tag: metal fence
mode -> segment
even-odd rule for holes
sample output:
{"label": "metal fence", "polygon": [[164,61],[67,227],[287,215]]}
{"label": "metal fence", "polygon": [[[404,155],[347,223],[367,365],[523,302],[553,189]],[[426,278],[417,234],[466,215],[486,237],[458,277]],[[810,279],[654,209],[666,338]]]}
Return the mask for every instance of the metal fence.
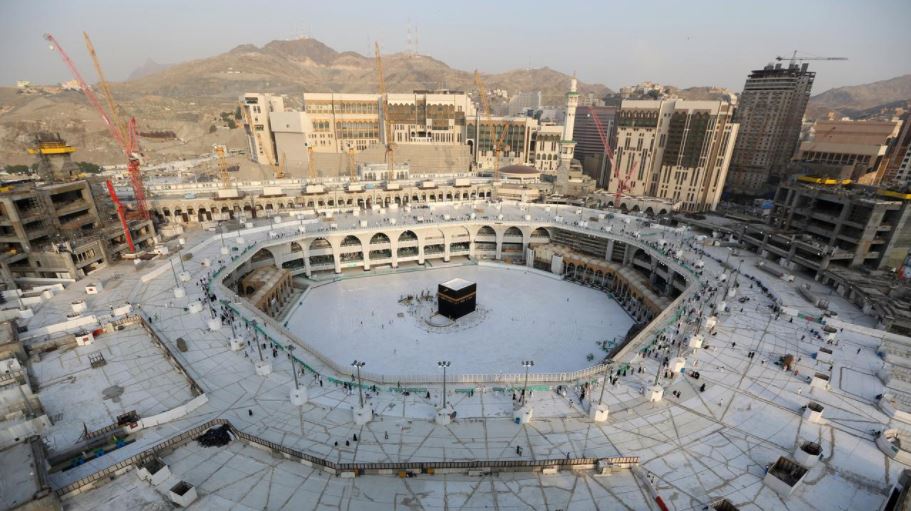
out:
{"label": "metal fence", "polygon": [[[652,256],[672,270],[687,278],[688,288],[644,328],[612,356],[612,361],[620,361],[667,327],[679,306],[695,292],[695,286],[691,285],[695,274],[694,269],[669,257],[658,244],[620,233],[607,232],[568,224],[550,222],[550,226],[588,235],[592,233],[649,251]],[[245,315],[242,310],[281,335],[277,337],[272,335],[264,328],[256,328],[271,344],[283,351],[293,338],[295,345],[303,348],[312,356],[337,375],[351,375],[351,368],[337,363],[322,354],[320,350],[290,332],[278,321],[247,303],[221,282],[221,278],[233,271],[245,262],[244,256],[261,247],[259,242],[251,242],[238,254],[234,254],[226,265],[214,272],[212,279],[223,296],[233,297],[234,301],[222,300],[241,317]],[[607,370],[608,364],[599,364],[576,371],[548,373],[528,373],[528,383],[569,383],[595,379]],[[442,374],[382,374],[361,370],[361,379],[381,385],[422,384],[443,384]],[[500,373],[496,374],[456,374],[447,376],[447,383],[464,384],[517,384],[525,381],[525,373]],[[298,237],[313,236],[310,232],[279,240],[266,240],[268,245],[293,241]],[[549,222],[510,221],[510,225],[529,226],[540,226]],[[294,355],[294,360],[313,373],[323,373]],[[455,219],[439,223],[465,223],[466,219]],[[337,230],[336,234],[362,229]],[[476,219],[473,223],[485,223]]]}
{"label": "metal fence", "polygon": [[391,462],[338,463],[311,455],[238,430],[226,419],[216,418],[163,441],[134,455],[56,490],[56,494],[61,497],[71,493],[84,491],[92,488],[101,481],[125,472],[153,457],[162,455],[164,451],[179,447],[199,437],[209,429],[226,425],[239,440],[259,446],[334,474],[345,472],[357,474],[374,474],[400,471],[432,474],[436,471],[511,471],[518,472],[539,470],[548,467],[563,467],[573,469],[593,468],[599,465],[626,468],[639,465],[639,456],[622,456],[598,458],[569,458],[530,460],[490,460]]}

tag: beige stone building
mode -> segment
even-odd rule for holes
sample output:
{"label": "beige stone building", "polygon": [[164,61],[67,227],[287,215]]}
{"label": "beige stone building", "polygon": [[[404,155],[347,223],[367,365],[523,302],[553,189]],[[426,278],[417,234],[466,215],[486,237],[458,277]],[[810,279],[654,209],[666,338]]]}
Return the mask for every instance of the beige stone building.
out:
{"label": "beige stone building", "polygon": [[733,107],[725,101],[692,101],[672,99],[668,100],[623,100],[618,120],[616,159],[617,169],[609,184],[609,191],[614,194],[621,182],[625,183],[623,193],[627,195],[657,197],[680,203],[684,211],[699,211],[714,210],[720,199],[727,175],[738,127],[731,119]]}

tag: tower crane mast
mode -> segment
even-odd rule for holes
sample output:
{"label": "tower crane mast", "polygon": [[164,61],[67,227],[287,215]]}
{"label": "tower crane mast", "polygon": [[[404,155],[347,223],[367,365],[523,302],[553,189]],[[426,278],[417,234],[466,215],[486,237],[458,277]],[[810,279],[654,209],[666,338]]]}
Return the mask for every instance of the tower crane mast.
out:
{"label": "tower crane mast", "polygon": [[375,57],[378,86],[381,97],[382,110],[384,123],[385,157],[388,169],[387,176],[387,180],[395,180],[395,169],[394,165],[395,157],[395,147],[394,140],[391,139],[389,114],[388,111],[388,95],[386,90],[383,67],[379,43],[375,41]]}
{"label": "tower crane mast", "polygon": [[[145,203],[145,196],[139,172],[140,159],[138,153],[138,132],[134,117],[126,124],[126,131],[122,132],[113,122],[102,106],[97,97],[85,81],[75,65],[63,48],[51,34],[45,34],[44,38],[50,43],[52,49],[58,53],[77,81],[83,93],[101,117],[111,135],[123,151],[128,161],[128,171],[134,191],[134,196],[140,217],[144,220],[149,218]],[[106,184],[122,225],[125,240],[131,252],[135,254],[135,248],[123,206],[117,196],[112,183],[109,179]]]}
{"label": "tower crane mast", "polygon": [[798,61],[845,61],[849,59],[845,57],[822,57],[816,56],[798,57],[798,51],[794,50],[791,57],[777,56],[776,55],[775,60],[780,61],[789,60],[789,64],[794,64]]}
{"label": "tower crane mast", "polygon": [[[499,181],[499,163],[500,153],[505,143],[506,135],[509,129],[509,123],[504,123],[500,137],[497,136],[495,127],[493,124],[491,110],[485,86],[477,69],[474,75],[475,84],[478,90],[479,99],[486,122],[490,131],[490,138],[495,159],[494,166],[494,181]],[[483,123],[479,122],[476,133],[477,145],[476,151],[480,151],[481,127]]]}

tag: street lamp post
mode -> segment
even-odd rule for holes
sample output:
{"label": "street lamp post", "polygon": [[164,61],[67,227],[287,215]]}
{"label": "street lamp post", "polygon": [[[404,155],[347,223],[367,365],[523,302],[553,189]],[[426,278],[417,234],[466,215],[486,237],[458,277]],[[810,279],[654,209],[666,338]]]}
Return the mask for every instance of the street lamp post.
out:
{"label": "street lamp post", "polygon": [[255,342],[259,355],[260,361],[263,362],[264,360],[262,353],[262,348],[260,344],[258,339],[257,328],[257,320],[252,320],[254,342]]}
{"label": "street lamp post", "polygon": [[608,378],[609,378],[612,372],[613,363],[609,361],[605,368],[605,372],[598,402],[599,406],[603,403],[603,396],[608,382]]}
{"label": "street lamp post", "polygon": [[352,366],[356,367],[357,373],[358,386],[359,394],[359,399],[360,407],[363,408],[364,406],[363,394],[361,378],[360,373],[360,368],[364,366],[366,362],[356,360],[352,362]]}
{"label": "street lamp post", "polygon": [[293,356],[293,352],[295,348],[295,346],[291,344],[288,344],[287,348],[289,352],[290,359],[292,372],[294,379],[295,389],[299,389],[298,377],[295,366],[295,360]]}
{"label": "street lamp post", "polygon": [[527,400],[528,377],[529,369],[534,366],[534,361],[531,360],[527,361],[522,361],[522,366],[525,367],[525,379],[522,398],[522,403],[523,407],[526,404]]}
{"label": "street lamp post", "polygon": [[438,366],[443,369],[443,408],[446,408],[446,369],[451,366],[451,361],[438,361]]}
{"label": "street lamp post", "polygon": [[175,284],[178,288],[181,287],[181,284],[176,271],[175,267],[173,263],[173,258],[169,258],[169,260],[173,275],[175,280]]}

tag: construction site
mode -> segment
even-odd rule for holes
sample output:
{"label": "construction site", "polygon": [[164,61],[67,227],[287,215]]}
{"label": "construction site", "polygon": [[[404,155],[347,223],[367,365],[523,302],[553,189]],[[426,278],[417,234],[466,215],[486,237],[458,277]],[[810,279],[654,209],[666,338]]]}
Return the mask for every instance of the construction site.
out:
{"label": "construction site", "polygon": [[[241,509],[387,509],[881,510],[907,509],[911,487],[911,344],[906,295],[883,295],[872,302],[856,269],[883,280],[908,249],[911,195],[879,197],[796,182],[779,188],[768,223],[706,215],[718,206],[739,129],[726,100],[626,99],[615,109],[584,104],[578,80],[568,76],[557,107],[495,111],[508,92],[488,86],[476,71],[471,90],[441,87],[389,91],[380,45],[372,45],[376,90],[272,92],[253,88],[217,119],[235,125],[243,140],[212,124],[204,152],[180,160],[154,153],[164,140],[179,138],[173,130],[146,125],[117,101],[88,33],[82,37],[98,83],[90,84],[53,34],[44,37],[72,77],[67,90],[82,95],[118,152],[116,161],[96,169],[76,160],[83,148],[52,130],[37,130],[27,150],[35,172],[3,179],[0,200],[0,510]],[[822,237],[842,238],[837,250],[823,251]]]}

